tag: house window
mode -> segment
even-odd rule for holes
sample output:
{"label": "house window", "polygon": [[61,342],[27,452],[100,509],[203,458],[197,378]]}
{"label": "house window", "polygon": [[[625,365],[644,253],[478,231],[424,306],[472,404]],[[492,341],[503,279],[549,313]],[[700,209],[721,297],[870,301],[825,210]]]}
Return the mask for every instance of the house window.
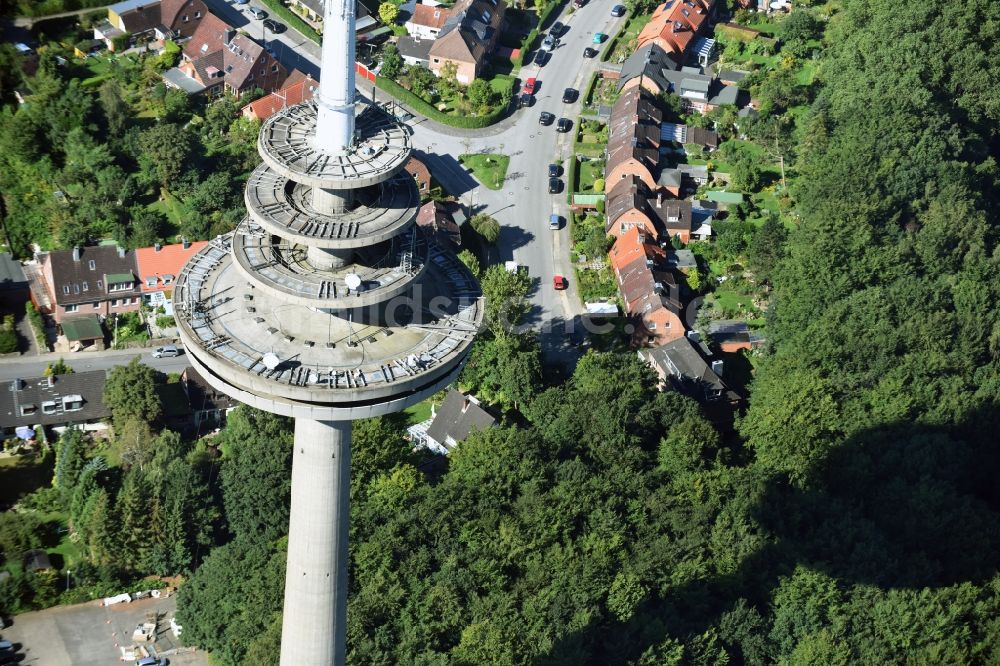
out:
{"label": "house window", "polygon": [[101,303],[99,302],[94,302],[93,304],[93,308],[95,309],[99,309],[101,307]]}
{"label": "house window", "polygon": [[196,19],[200,19],[201,17],[201,13],[200,11],[196,11],[194,15],[195,20]]}
{"label": "house window", "polygon": [[150,288],[152,288],[156,286],[157,282],[157,278],[155,277],[147,277],[145,281],[146,286]]}
{"label": "house window", "polygon": [[111,307],[118,307],[119,303],[119,299],[112,299],[111,303]]}
{"label": "house window", "polygon": [[36,406],[33,404],[20,405],[20,416],[27,416],[34,415],[37,410]]}
{"label": "house window", "polygon": [[272,65],[271,70],[273,72],[277,72],[278,70],[278,66],[279,65],[276,64]]}
{"label": "house window", "polygon": [[127,291],[133,288],[133,282],[127,282],[125,283],[117,283],[109,285],[109,291],[113,292],[118,291]]}
{"label": "house window", "polygon": [[647,330],[654,330],[658,327],[657,326],[655,322],[651,322],[646,325]]}
{"label": "house window", "polygon": [[248,81],[252,81],[254,79],[254,75],[251,73],[247,78],[246,80]]}
{"label": "house window", "polygon": [[183,15],[182,18],[182,22],[186,23],[189,20],[187,15]]}
{"label": "house window", "polygon": [[89,289],[88,281],[87,283],[85,280],[82,284],[82,290],[83,292],[87,292]]}
{"label": "house window", "polygon": [[259,75],[263,76],[266,74],[266,70],[265,68],[261,68],[259,72]]}
{"label": "house window", "polygon": [[42,402],[41,406],[44,414],[52,414],[56,413],[57,407],[56,402],[50,400]]}
{"label": "house window", "polygon": [[65,295],[67,295],[70,293],[70,289],[69,285],[64,285],[63,290]]}
{"label": "house window", "polygon": [[436,64],[440,63],[440,59],[438,58],[434,58],[433,61]]}
{"label": "house window", "polygon": [[103,281],[99,280],[97,282],[97,289],[102,289],[102,282]]}
{"label": "house window", "polygon": [[200,51],[203,53],[207,53],[208,49],[208,45],[209,44],[205,43],[201,45]]}
{"label": "house window", "polygon": [[67,305],[64,309],[66,313],[74,313],[78,311],[78,305],[72,304],[74,305]]}
{"label": "house window", "polygon": [[96,268],[96,264],[95,260],[90,260],[89,263],[89,270],[95,270]]}
{"label": "house window", "polygon": [[166,274],[162,276],[162,279],[165,285],[168,285],[172,283],[174,278],[175,277],[171,274]]}
{"label": "house window", "polygon": [[75,294],[79,294],[80,292],[80,287],[78,284],[74,284],[73,286],[73,290]]}
{"label": "house window", "polygon": [[83,397],[77,394],[66,396],[62,398],[63,409],[68,412],[73,411],[80,411],[83,407]]}

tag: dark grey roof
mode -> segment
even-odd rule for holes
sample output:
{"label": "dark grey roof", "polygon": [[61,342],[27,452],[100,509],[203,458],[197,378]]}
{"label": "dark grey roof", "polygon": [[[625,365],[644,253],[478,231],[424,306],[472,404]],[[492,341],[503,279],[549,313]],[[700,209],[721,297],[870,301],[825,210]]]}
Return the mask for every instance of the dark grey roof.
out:
{"label": "dark grey roof", "polygon": [[108,291],[107,276],[131,274],[133,278],[133,289],[113,292],[116,297],[135,296],[142,292],[137,278],[137,265],[134,251],[119,251],[118,247],[111,245],[79,248],[79,259],[74,259],[74,250],[52,251],[46,259],[51,265],[52,273],[52,289],[57,303],[61,305],[84,303],[106,299],[112,293]]}
{"label": "dark grey roof", "polygon": [[716,91],[714,95],[709,98],[709,103],[717,106],[726,105],[736,105],[739,99],[740,89],[733,85],[727,85]]}
{"label": "dark grey roof", "polygon": [[699,401],[715,401],[728,393],[728,388],[721,378],[713,372],[706,361],[687,337],[681,337],[660,347],[639,351],[641,355],[649,362],[657,367],[662,374],[669,377],[675,389]]}
{"label": "dark grey roof", "polygon": [[25,276],[21,264],[8,253],[0,253],[0,290],[5,290],[22,289],[28,287],[28,281]]}
{"label": "dark grey roof", "polygon": [[225,410],[236,407],[239,403],[227,395],[218,391],[204,380],[194,368],[188,367],[182,373],[181,382],[189,403],[191,411],[196,412],[208,410]]}
{"label": "dark grey roof", "polygon": [[401,57],[414,59],[425,62],[429,61],[429,52],[435,40],[429,39],[419,40],[407,35],[408,36],[401,36],[397,42],[397,48]]}
{"label": "dark grey roof", "polygon": [[667,264],[676,268],[691,268],[697,266],[697,261],[694,254],[691,250],[683,249],[676,250],[670,249],[667,253]]}
{"label": "dark grey roof", "polygon": [[728,81],[734,83],[738,83],[744,79],[748,74],[745,72],[733,70],[724,70],[718,73],[718,78],[722,81]]}
{"label": "dark grey roof", "polygon": [[451,441],[458,443],[464,440],[473,429],[484,430],[496,424],[496,419],[480,407],[478,403],[471,396],[467,396],[452,388],[437,411],[426,435],[440,444],[449,448],[453,445]]}
{"label": "dark grey roof", "polygon": [[679,187],[682,183],[682,173],[680,169],[676,168],[663,168],[660,172],[657,182],[661,187]]}
{"label": "dark grey roof", "polygon": [[664,76],[663,72],[676,70],[678,66],[671,56],[663,49],[654,43],[650,43],[634,52],[622,65],[618,86],[619,90],[630,80],[639,76],[646,76],[662,89],[669,89],[669,82]]}
{"label": "dark grey roof", "polygon": [[[0,427],[11,428],[18,426],[59,425],[101,420],[110,416],[110,410],[103,404],[103,393],[106,377],[105,370],[95,370],[55,376],[52,387],[48,385],[49,379],[44,377],[7,381],[0,383]],[[43,408],[43,403],[51,403],[52,413],[47,414]],[[76,396],[83,400],[79,409],[73,409]],[[33,413],[29,413],[29,406],[33,406]]]}

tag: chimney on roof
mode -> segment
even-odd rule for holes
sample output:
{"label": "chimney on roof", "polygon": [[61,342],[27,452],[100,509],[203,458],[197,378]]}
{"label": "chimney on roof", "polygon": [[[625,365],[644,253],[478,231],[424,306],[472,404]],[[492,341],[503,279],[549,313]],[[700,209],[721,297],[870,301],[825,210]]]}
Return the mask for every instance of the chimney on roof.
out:
{"label": "chimney on roof", "polygon": [[157,243],[154,244],[154,251],[156,252],[160,252],[162,248],[161,244],[157,242]]}
{"label": "chimney on roof", "polygon": [[722,377],[724,370],[724,360],[716,360],[711,363],[711,369],[717,376]]}
{"label": "chimney on roof", "polygon": [[470,404],[471,404],[471,401],[467,395],[464,399],[463,406],[461,412],[464,414],[467,410]]}
{"label": "chimney on roof", "polygon": [[190,241],[185,237],[182,237],[182,245],[183,249],[189,249],[191,245]]}
{"label": "chimney on roof", "polygon": [[51,375],[47,377],[47,386],[52,387],[56,384],[56,379],[55,375]]}
{"label": "chimney on roof", "polygon": [[663,199],[663,195],[662,191],[659,191],[657,195],[657,208],[662,208]]}
{"label": "chimney on roof", "polygon": [[118,246],[118,254],[119,258],[123,258],[125,257],[126,251],[124,247],[120,246]]}
{"label": "chimney on roof", "polygon": [[74,261],[80,261],[81,257],[81,250],[79,246],[74,246],[72,252],[72,256]]}

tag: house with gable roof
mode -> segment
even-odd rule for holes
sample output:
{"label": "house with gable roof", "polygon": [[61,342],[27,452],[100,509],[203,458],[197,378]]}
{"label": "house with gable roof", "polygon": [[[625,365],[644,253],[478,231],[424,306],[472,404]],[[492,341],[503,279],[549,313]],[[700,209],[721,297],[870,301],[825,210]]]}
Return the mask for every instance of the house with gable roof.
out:
{"label": "house with gable roof", "polygon": [[44,289],[52,306],[52,315],[56,323],[82,318],[96,319],[119,313],[139,310],[141,293],[137,276],[136,253],[114,245],[82,247],[39,254],[38,259],[41,268],[37,277],[42,280]]}
{"label": "house with gable roof", "polygon": [[655,9],[648,24],[640,31],[637,42],[638,47],[642,48],[648,44],[656,44],[680,63],[684,63],[690,53],[695,53],[698,35],[707,30],[716,6],[715,0],[667,0]]}
{"label": "house with gable roof", "polygon": [[459,83],[468,85],[480,75],[496,45],[501,31],[505,13],[505,0],[460,0],[452,8],[429,52],[429,69],[440,77],[442,67],[451,62],[457,67],[456,78]]}
{"label": "house with gable roof", "polygon": [[141,291],[143,301],[155,306],[162,305],[169,300],[168,293],[172,292],[174,283],[181,269],[193,256],[207,245],[207,241],[192,242],[185,239],[182,243],[165,245],[156,244],[152,247],[140,248],[135,251],[137,268]]}
{"label": "house with gable roof", "polygon": [[288,76],[288,70],[259,44],[248,36],[241,34],[216,16],[210,14],[203,20],[194,34],[184,47],[181,64],[162,74],[165,84],[192,94],[204,94],[211,97],[227,94],[240,95],[256,88],[269,92],[280,90]]}
{"label": "house with gable roof", "polygon": [[138,36],[148,35],[158,40],[169,39],[180,41],[192,37],[203,19],[210,14],[203,0],[124,0],[108,7],[108,18],[94,26],[94,38],[104,42],[109,50],[114,50],[116,39],[125,35]]}

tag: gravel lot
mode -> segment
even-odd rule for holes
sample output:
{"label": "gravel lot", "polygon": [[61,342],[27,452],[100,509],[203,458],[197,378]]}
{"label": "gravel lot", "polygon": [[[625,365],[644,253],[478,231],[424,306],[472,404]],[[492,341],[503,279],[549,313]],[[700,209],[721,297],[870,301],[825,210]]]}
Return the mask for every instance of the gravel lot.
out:
{"label": "gravel lot", "polygon": [[[20,664],[40,666],[108,666],[121,663],[119,646],[132,645],[131,637],[133,629],[144,620],[147,612],[158,612],[161,618],[155,645],[160,654],[180,646],[169,629],[169,620],[175,609],[175,599],[171,597],[162,599],[148,599],[102,607],[95,602],[54,608],[14,616],[12,625],[0,632],[4,638],[20,646],[20,654],[25,655]],[[202,652],[167,655],[170,666],[208,666],[207,655]]]}

